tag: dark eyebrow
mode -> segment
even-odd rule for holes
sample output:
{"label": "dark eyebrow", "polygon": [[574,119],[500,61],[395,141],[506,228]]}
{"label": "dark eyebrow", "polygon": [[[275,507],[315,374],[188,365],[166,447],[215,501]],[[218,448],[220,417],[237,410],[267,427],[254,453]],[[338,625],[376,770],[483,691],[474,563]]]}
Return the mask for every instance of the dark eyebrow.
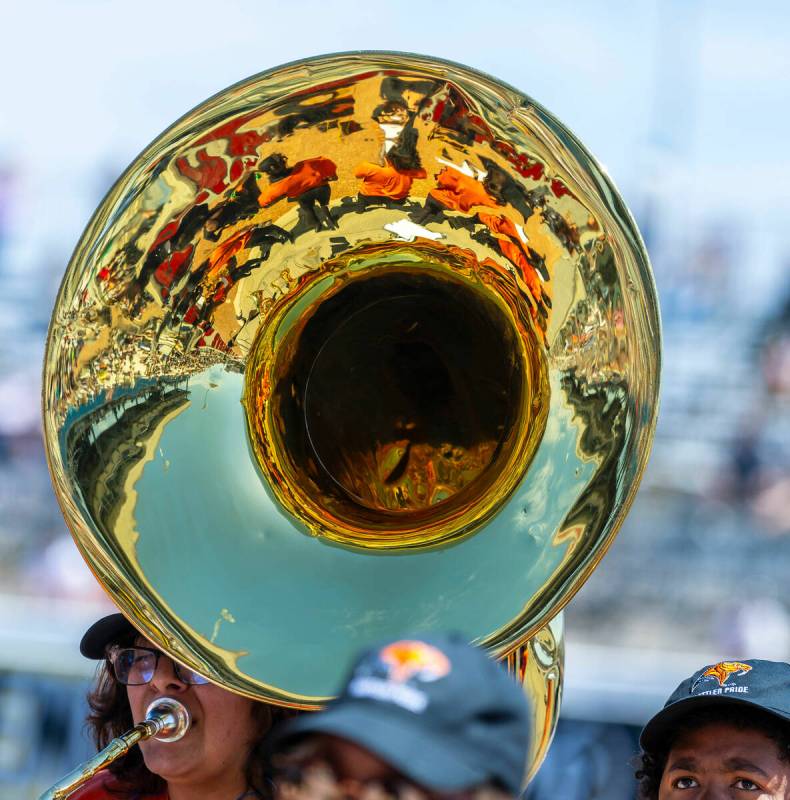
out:
{"label": "dark eyebrow", "polygon": [[743,770],[757,773],[766,779],[770,777],[764,770],[746,759],[739,757],[734,757],[724,761],[724,766],[730,771],[741,771]]}
{"label": "dark eyebrow", "polygon": [[695,770],[697,766],[696,761],[693,757],[687,756],[681,756],[668,765],[667,770],[684,770],[691,771]]}

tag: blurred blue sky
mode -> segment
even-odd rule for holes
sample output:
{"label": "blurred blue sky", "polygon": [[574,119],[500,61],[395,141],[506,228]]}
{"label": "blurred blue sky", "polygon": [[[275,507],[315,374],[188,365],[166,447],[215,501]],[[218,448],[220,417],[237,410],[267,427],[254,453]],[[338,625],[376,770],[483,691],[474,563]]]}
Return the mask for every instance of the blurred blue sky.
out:
{"label": "blurred blue sky", "polygon": [[47,318],[68,257],[104,192],[138,153],[178,117],[214,93],[242,79],[285,62],[328,52],[361,49],[412,51],[455,60],[487,72],[532,96],[569,126],[608,169],[635,214],[647,239],[666,322],[703,304],[699,284],[685,278],[713,246],[720,257],[711,275],[727,298],[727,313],[734,318],[758,318],[774,310],[790,285],[790,160],[786,156],[790,95],[790,5],[774,0],[749,4],[732,0],[555,0],[551,2],[368,0],[325,1],[207,0],[34,0],[7,4],[3,14],[3,46],[0,50],[0,272],[6,291],[0,299],[0,335],[26,327],[33,335],[19,337],[13,352],[0,350],[0,373],[29,365],[25,385],[36,386]]}
{"label": "blurred blue sky", "polygon": [[[606,166],[629,199],[652,183],[657,190],[673,193],[687,223],[701,205],[706,215],[748,214],[757,225],[785,228],[790,170],[785,154],[790,93],[790,49],[787,45],[790,7],[778,0],[746,3],[729,0],[659,0],[591,2],[377,2],[370,0],[269,2],[238,0],[213,3],[190,1],[37,0],[10,4],[4,13],[4,45],[0,52],[4,112],[0,116],[0,161],[16,163],[25,173],[24,212],[39,225],[45,220],[53,236],[77,236],[105,184],[169,123],[207,96],[240,79],[283,62],[323,52],[358,49],[393,49],[426,53],[460,61],[493,74],[533,96],[570,126]],[[50,204],[53,193],[61,201],[55,214]]]}

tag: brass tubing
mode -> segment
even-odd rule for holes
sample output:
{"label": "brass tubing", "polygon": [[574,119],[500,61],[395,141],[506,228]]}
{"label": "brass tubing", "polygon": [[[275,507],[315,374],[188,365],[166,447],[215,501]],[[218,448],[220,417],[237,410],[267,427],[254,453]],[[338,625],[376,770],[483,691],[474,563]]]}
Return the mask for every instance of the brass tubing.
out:
{"label": "brass tubing", "polygon": [[128,752],[130,748],[144,740],[161,735],[164,741],[175,741],[183,737],[190,725],[189,714],[181,703],[170,698],[162,698],[155,701],[149,706],[145,720],[113,740],[94,756],[80,764],[41,795],[38,800],[64,800],[69,797],[80,787],[100,771]]}

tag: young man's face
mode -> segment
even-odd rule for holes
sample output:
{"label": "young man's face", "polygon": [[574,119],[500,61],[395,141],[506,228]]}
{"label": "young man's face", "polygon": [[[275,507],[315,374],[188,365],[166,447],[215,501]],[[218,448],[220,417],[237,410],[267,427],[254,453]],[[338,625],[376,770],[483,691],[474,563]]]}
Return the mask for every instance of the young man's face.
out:
{"label": "young man's face", "polygon": [[[475,788],[451,792],[432,790],[418,784],[371,751],[346,739],[330,735],[318,734],[309,738],[304,744],[299,755],[290,758],[291,767],[297,766],[296,772],[284,779],[275,779],[276,791],[274,800],[475,800]],[[486,788],[487,797],[497,800],[512,800],[506,793]]]}
{"label": "young man's face", "polygon": [[790,762],[782,760],[776,743],[765,734],[755,729],[741,729],[726,723],[710,723],[678,739],[670,751],[659,789],[659,800],[754,800],[790,800]]}
{"label": "young man's face", "polygon": [[[310,738],[304,750],[304,764],[300,765],[300,778],[295,784],[288,781],[275,781],[277,787],[276,800],[333,800],[342,798],[357,800],[380,800],[388,794],[381,788],[390,784],[397,784],[404,780],[403,776],[389,764],[368,750],[347,740],[329,735],[317,735]],[[414,800],[426,800],[419,794]]]}

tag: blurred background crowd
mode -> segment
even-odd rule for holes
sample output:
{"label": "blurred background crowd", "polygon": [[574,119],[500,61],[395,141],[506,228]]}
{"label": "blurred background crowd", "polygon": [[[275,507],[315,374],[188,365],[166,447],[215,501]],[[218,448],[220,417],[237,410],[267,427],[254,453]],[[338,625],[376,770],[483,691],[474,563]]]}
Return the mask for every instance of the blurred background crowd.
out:
{"label": "blurred background crowd", "polygon": [[531,798],[631,798],[636,730],[680,679],[702,664],[724,657],[790,659],[790,600],[786,578],[790,557],[790,164],[785,153],[790,110],[790,52],[786,40],[790,10],[779,1],[647,0],[585,3],[358,2],[285,4],[232,0],[220,4],[41,0],[8,8],[0,65],[3,77],[0,135],[0,797],[30,797],[89,751],[81,731],[85,683],[92,669],[76,656],[77,636],[108,603],[71,542],[50,486],[40,435],[40,368],[50,310],[71,250],[103,193],[139,151],[181,113],[232,82],[280,63],[323,52],[362,49],[411,50],[459,61],[498,76],[535,98],[568,125],[607,167],[636,217],[652,259],[663,317],[664,359],[661,411],[653,455],[632,510],[609,554],[566,612],[568,683],[558,736]]}

